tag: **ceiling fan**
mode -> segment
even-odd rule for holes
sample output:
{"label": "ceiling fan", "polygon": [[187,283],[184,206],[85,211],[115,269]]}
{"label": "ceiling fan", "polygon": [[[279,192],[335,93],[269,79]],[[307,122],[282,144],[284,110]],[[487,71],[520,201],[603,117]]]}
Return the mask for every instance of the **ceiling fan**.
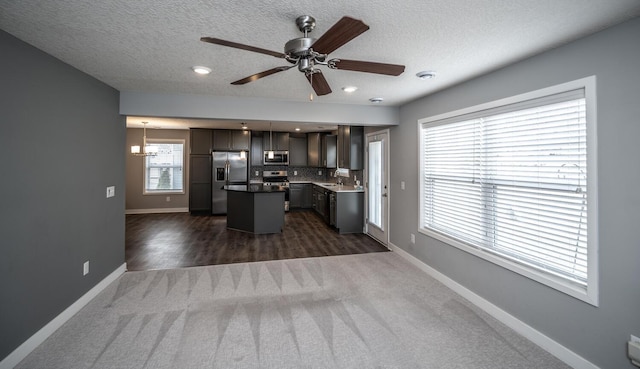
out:
{"label": "ceiling fan", "polygon": [[397,76],[404,72],[405,66],[401,65],[364,61],[340,59],[327,59],[329,54],[369,29],[369,27],[361,21],[347,16],[343,17],[318,39],[308,37],[309,33],[315,28],[316,22],[313,17],[305,15],[296,19],[297,26],[304,36],[290,40],[285,44],[283,53],[211,37],[201,37],[201,41],[234,48],[265,54],[284,59],[292,65],[279,66],[230,83],[234,85],[242,85],[276,73],[284,71],[297,66],[299,71],[304,73],[316,94],[320,96],[333,92],[318,66],[326,66],[332,69],[336,69]]}

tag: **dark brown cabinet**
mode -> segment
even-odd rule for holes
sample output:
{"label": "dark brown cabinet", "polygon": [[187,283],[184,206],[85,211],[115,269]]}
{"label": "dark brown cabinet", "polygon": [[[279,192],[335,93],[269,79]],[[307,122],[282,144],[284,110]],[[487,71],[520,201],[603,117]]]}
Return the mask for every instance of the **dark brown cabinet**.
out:
{"label": "dark brown cabinet", "polygon": [[364,226],[364,192],[332,192],[329,199],[330,219],[330,225],[334,226],[339,234],[350,233],[362,233]]}
{"label": "dark brown cabinet", "polygon": [[204,129],[192,128],[190,131],[190,154],[195,155],[204,155],[211,154],[212,144],[212,130],[208,129]]}
{"label": "dark brown cabinet", "polygon": [[298,208],[309,209],[313,207],[313,185],[310,183],[291,183],[290,186],[290,208],[293,209]]}
{"label": "dark brown cabinet", "polygon": [[317,133],[307,133],[307,165],[310,167],[323,167],[322,142],[322,138],[324,134],[315,132]]}
{"label": "dark brown cabinet", "polygon": [[246,151],[250,150],[251,134],[249,130],[213,130],[213,151],[228,151],[230,150],[235,151],[246,150]]}
{"label": "dark brown cabinet", "polygon": [[290,149],[289,132],[274,132],[264,131],[263,134],[263,150],[284,151],[289,151]]}
{"label": "dark brown cabinet", "polygon": [[322,167],[329,168],[337,168],[337,136],[333,135],[324,135],[322,138]]}
{"label": "dark brown cabinet", "polygon": [[251,140],[251,161],[250,166],[263,166],[263,132],[253,132]]}
{"label": "dark brown cabinet", "polygon": [[189,160],[189,211],[192,213],[206,213],[210,214],[212,208],[211,197],[212,193],[211,189],[212,173],[212,168],[211,164],[212,156],[210,155],[190,155]]}
{"label": "dark brown cabinet", "polygon": [[364,128],[361,126],[339,126],[337,138],[338,162],[338,167],[354,170],[363,170],[363,156],[364,134]]}
{"label": "dark brown cabinet", "polygon": [[290,208],[298,208],[309,209],[313,207],[313,185],[310,183],[291,183],[290,186]]}
{"label": "dark brown cabinet", "polygon": [[299,167],[306,167],[308,164],[308,160],[307,156],[308,152],[307,145],[307,140],[306,135],[297,135],[291,134],[289,140],[289,165]]}

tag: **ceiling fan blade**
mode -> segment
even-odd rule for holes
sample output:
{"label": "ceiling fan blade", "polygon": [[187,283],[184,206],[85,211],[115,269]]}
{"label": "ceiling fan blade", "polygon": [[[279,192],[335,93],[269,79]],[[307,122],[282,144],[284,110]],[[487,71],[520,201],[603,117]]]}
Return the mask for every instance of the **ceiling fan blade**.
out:
{"label": "ceiling fan blade", "polygon": [[322,54],[329,54],[369,29],[369,27],[360,20],[345,16],[342,18],[327,31],[318,39],[315,42],[312,46],[313,50]]}
{"label": "ceiling fan blade", "polygon": [[335,69],[355,71],[370,73],[389,75],[393,76],[397,76],[403,73],[405,69],[404,65],[389,64],[383,63],[340,59],[335,59],[329,62],[334,65]]}
{"label": "ceiling fan blade", "polygon": [[255,81],[261,78],[280,72],[285,71],[291,68],[293,66],[280,66],[282,67],[277,67],[269,70],[254,74],[245,78],[235,81],[230,84],[235,85],[240,85],[245,84],[249,82]]}
{"label": "ceiling fan blade", "polygon": [[284,58],[285,54],[269,50],[251,46],[211,37],[202,37],[200,40],[204,42],[230,47],[264,54],[269,55],[280,58]]}
{"label": "ceiling fan blade", "polygon": [[306,76],[315,92],[317,96],[325,95],[331,93],[332,91],[322,72],[318,71],[316,73],[310,74]]}

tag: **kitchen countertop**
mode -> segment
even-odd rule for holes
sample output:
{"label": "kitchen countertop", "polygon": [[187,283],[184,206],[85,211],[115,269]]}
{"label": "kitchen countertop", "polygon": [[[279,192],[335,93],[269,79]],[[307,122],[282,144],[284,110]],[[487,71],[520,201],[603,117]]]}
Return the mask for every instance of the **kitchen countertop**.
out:
{"label": "kitchen countertop", "polygon": [[310,182],[313,184],[334,192],[364,192],[364,190],[362,186],[358,187],[356,187],[352,185],[339,185],[334,183],[318,182]]}
{"label": "kitchen countertop", "polygon": [[[336,183],[326,182],[317,182],[310,180],[293,180],[288,182],[291,184],[311,184],[316,185],[328,190],[335,192],[364,192],[364,188],[361,186],[357,188],[353,185],[337,185]],[[273,190],[263,190],[257,189],[258,186],[262,186],[263,182],[256,180],[251,180],[249,186],[253,188],[255,186],[257,190],[234,188],[229,188],[228,190],[242,191],[249,192],[273,192]],[[247,187],[242,185],[239,187]]]}

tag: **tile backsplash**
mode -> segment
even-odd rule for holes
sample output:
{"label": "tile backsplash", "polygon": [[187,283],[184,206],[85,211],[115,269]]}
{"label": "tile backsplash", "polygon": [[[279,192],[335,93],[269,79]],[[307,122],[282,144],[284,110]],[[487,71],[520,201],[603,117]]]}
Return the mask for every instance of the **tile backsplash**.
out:
{"label": "tile backsplash", "polygon": [[[288,170],[288,181],[330,182],[336,182],[337,178],[333,177],[335,169],[307,167],[281,166],[252,166],[251,169],[249,179],[252,180],[262,180],[262,172],[266,170]],[[360,182],[362,182],[363,172],[362,170],[349,170],[349,177],[342,177],[342,182],[346,185],[355,185],[354,174]]]}

